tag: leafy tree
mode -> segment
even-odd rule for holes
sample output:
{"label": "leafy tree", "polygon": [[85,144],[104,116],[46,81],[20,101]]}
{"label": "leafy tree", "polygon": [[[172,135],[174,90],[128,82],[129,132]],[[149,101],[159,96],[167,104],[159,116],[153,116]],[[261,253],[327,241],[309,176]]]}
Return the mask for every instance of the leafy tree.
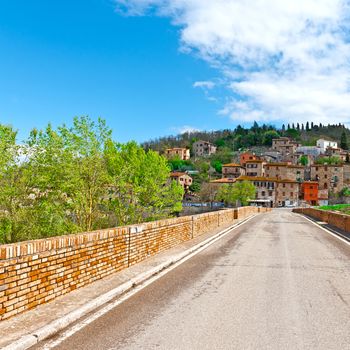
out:
{"label": "leafy tree", "polygon": [[183,196],[183,188],[174,181],[169,181],[170,170],[164,157],[160,156],[154,151],[145,152],[143,148],[139,146],[134,142],[130,142],[124,145],[109,141],[105,152],[110,182],[109,208],[115,215],[116,224],[121,225],[135,223],[139,223],[146,220],[153,220],[163,218],[168,216],[172,213],[180,211],[182,207],[181,201]]}
{"label": "leafy tree", "polygon": [[170,165],[171,170],[181,170],[184,165],[185,165],[185,161],[181,160],[180,157],[174,157],[168,160],[169,167]]}
{"label": "leafy tree", "polygon": [[325,165],[329,164],[331,165],[335,165],[342,164],[343,163],[342,159],[338,156],[332,156],[328,157],[321,157],[315,160],[315,164]]}
{"label": "leafy tree", "polygon": [[286,132],[286,136],[296,139],[298,139],[300,137],[300,133],[295,129],[288,129]]}
{"label": "leafy tree", "polygon": [[307,166],[308,164],[308,157],[306,155],[302,155],[299,160],[299,163],[304,166]]}
{"label": "leafy tree", "polygon": [[222,165],[224,165],[220,162],[221,161],[215,160],[211,162],[211,166],[214,168],[217,173],[222,173]]}
{"label": "leafy tree", "polygon": [[25,208],[24,203],[29,201],[30,188],[27,183],[27,176],[26,169],[21,170],[18,157],[20,153],[20,149],[16,143],[17,132],[9,126],[4,125],[0,125],[0,243],[7,243],[19,240],[25,235],[26,224],[30,216],[27,209],[29,203]]}
{"label": "leafy tree", "polygon": [[278,132],[273,130],[269,130],[271,131],[266,131],[263,136],[263,144],[267,146],[271,146],[272,144],[272,140],[275,138],[279,138],[280,136]]}
{"label": "leafy tree", "polygon": [[221,138],[222,139],[219,139],[214,142],[215,144],[218,148],[225,147],[226,145],[226,144],[225,140]]}
{"label": "leafy tree", "polygon": [[234,205],[238,202],[243,206],[247,205],[249,201],[255,198],[256,190],[255,186],[251,182],[247,181],[238,181],[233,184],[225,184],[221,186],[217,194],[217,199],[223,201],[227,205]]}
{"label": "leafy tree", "polygon": [[201,188],[201,186],[199,182],[197,181],[193,181],[192,185],[190,187],[190,191],[197,193],[200,192]]}
{"label": "leafy tree", "polygon": [[340,147],[345,150],[348,150],[348,146],[347,137],[345,131],[342,131],[340,142]]}

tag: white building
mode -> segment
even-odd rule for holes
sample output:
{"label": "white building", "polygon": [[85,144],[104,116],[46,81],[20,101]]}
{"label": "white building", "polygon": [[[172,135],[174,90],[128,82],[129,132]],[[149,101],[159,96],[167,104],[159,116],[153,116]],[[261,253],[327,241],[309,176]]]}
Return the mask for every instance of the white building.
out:
{"label": "white building", "polygon": [[323,154],[324,153],[328,147],[333,148],[337,148],[337,142],[325,140],[326,139],[320,139],[318,140],[317,141],[317,147],[321,147],[320,148]]}

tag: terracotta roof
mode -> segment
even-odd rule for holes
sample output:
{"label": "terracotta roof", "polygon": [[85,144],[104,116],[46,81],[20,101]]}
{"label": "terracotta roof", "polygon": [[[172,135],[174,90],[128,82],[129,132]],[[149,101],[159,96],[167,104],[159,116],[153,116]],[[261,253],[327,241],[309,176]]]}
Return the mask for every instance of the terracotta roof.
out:
{"label": "terracotta roof", "polygon": [[170,148],[166,149],[166,151],[173,150],[187,150],[187,148],[175,147],[174,148]]}
{"label": "terracotta roof", "polygon": [[324,166],[331,167],[343,167],[343,164],[314,164],[310,166],[313,167],[326,167]]}
{"label": "terracotta roof", "polygon": [[288,168],[304,168],[304,166],[302,165],[296,165],[290,164],[292,165],[287,165]]}
{"label": "terracotta roof", "polygon": [[219,179],[210,181],[210,183],[235,183],[236,181],[236,179],[234,178],[223,178]]}
{"label": "terracotta roof", "polygon": [[252,176],[241,176],[237,178],[237,181],[264,181],[275,182],[279,179],[275,178],[264,177]]}
{"label": "terracotta roof", "polygon": [[287,166],[291,164],[284,162],[276,163],[278,162],[274,163],[276,162],[272,162],[270,163],[266,163],[266,166]]}
{"label": "terracotta roof", "polygon": [[222,167],[243,167],[239,164],[235,163],[230,163],[226,164],[223,164]]}
{"label": "terracotta roof", "polygon": [[255,160],[247,160],[246,163],[262,163],[265,161],[257,159]]}
{"label": "terracotta roof", "polygon": [[298,181],[289,179],[280,179],[276,181],[279,183],[299,183]]}
{"label": "terracotta roof", "polygon": [[172,172],[170,175],[170,177],[179,177],[184,175],[188,175],[187,173],[183,172]]}

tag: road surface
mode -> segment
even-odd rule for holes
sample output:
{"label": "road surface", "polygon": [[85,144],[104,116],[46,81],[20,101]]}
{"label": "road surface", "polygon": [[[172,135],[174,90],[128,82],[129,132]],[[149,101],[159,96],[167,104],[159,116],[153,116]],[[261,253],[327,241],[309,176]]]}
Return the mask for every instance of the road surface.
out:
{"label": "road surface", "polygon": [[[79,350],[146,349],[274,349],[278,350],[285,349],[350,349],[350,246],[333,237],[302,217],[287,210],[275,210],[270,213],[257,216],[205,250],[156,281],[114,309],[57,345],[55,349]],[[40,344],[36,349],[45,348],[45,344]]]}

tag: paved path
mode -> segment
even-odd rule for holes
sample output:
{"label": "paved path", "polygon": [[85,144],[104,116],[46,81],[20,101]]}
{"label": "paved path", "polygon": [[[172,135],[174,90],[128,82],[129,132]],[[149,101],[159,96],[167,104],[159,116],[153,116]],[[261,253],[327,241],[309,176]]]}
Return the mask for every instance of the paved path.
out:
{"label": "paved path", "polygon": [[338,349],[350,349],[350,246],[331,236],[302,217],[287,210],[275,210],[271,213],[258,216],[147,287],[108,313],[62,342],[56,349],[96,350],[113,349],[211,349]]}

